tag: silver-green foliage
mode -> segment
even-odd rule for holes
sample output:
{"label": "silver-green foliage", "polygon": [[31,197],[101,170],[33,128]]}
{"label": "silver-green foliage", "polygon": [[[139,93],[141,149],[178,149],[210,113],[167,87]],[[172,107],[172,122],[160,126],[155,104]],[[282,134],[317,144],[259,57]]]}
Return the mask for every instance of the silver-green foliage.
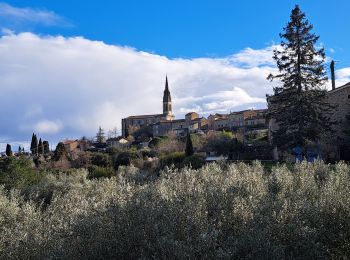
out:
{"label": "silver-green foliage", "polygon": [[319,162],[312,164],[304,163],[289,167],[282,165],[274,167],[271,172],[266,172],[261,164],[257,162],[250,166],[243,164],[213,164],[205,166],[201,170],[183,169],[166,169],[160,173],[158,178],[146,179],[135,167],[121,167],[116,177],[90,180],[86,178],[87,172],[80,170],[73,174],[48,175],[37,185],[26,190],[25,197],[14,189],[9,193],[0,188],[0,259],[7,259],[137,259],[215,259],[250,258],[259,259],[304,258],[343,258],[350,255],[350,167],[342,163],[332,166]]}

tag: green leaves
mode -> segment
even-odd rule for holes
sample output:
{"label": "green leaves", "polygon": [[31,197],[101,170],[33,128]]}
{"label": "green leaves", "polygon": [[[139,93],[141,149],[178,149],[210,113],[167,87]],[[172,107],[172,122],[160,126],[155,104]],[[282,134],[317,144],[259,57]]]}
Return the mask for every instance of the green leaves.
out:
{"label": "green leaves", "polygon": [[299,6],[295,6],[291,13],[290,20],[280,35],[281,39],[281,48],[275,50],[273,58],[275,60],[280,73],[276,75],[269,74],[268,80],[277,80],[277,86],[274,87],[274,95],[268,97],[269,111],[269,116],[275,120],[279,128],[273,132],[273,143],[283,150],[289,150],[293,147],[298,146],[304,146],[311,142],[315,142],[319,140],[320,136],[330,129],[329,111],[333,108],[326,101],[326,91],[324,85],[327,79],[324,63],[325,56],[324,49],[315,47],[319,37],[310,31],[314,28],[305,17],[305,14],[300,10]]}

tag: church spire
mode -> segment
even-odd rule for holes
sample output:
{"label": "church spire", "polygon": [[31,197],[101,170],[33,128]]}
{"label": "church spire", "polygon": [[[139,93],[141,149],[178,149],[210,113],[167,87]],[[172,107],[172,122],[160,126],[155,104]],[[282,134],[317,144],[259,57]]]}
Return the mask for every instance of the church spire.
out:
{"label": "church spire", "polygon": [[168,84],[168,79],[166,74],[165,90],[166,91],[170,92],[169,91]]}
{"label": "church spire", "polygon": [[171,93],[170,95],[170,93],[168,83],[168,79],[166,74],[165,91],[164,89],[163,102],[163,114],[165,115],[172,114]]}

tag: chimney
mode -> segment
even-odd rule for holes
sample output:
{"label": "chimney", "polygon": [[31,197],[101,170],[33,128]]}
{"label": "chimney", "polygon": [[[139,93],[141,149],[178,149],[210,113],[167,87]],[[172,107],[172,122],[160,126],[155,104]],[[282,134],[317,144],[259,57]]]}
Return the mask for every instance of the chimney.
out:
{"label": "chimney", "polygon": [[332,60],[330,64],[331,74],[332,86],[332,90],[336,89],[335,88],[335,79],[334,64],[334,60]]}

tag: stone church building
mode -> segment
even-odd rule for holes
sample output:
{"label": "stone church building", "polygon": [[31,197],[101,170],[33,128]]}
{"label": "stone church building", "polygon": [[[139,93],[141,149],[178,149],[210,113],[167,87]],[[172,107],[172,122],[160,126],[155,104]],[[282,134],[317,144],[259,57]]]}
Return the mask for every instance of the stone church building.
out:
{"label": "stone church building", "polygon": [[169,89],[167,76],[166,78],[165,87],[163,97],[163,114],[141,115],[131,116],[122,119],[122,133],[123,137],[126,137],[134,132],[139,129],[146,126],[151,126],[160,122],[169,122],[174,121],[175,117],[172,112],[172,106],[171,95]]}
{"label": "stone church building", "polygon": [[122,119],[122,133],[123,137],[127,137],[142,128],[148,128],[148,131],[152,131],[153,136],[163,136],[171,132],[177,135],[184,135],[188,133],[200,132],[228,130],[229,131],[244,127],[250,128],[252,127],[259,128],[257,127],[267,128],[265,115],[266,113],[266,109],[253,110],[253,109],[246,110],[235,112],[231,112],[228,114],[218,114],[210,115],[208,118],[200,117],[198,113],[194,112],[190,112],[186,114],[184,119],[176,119],[172,111],[172,101],[168,83],[168,79],[166,76],[165,87],[163,97],[163,113],[161,114],[143,115],[131,116]]}

